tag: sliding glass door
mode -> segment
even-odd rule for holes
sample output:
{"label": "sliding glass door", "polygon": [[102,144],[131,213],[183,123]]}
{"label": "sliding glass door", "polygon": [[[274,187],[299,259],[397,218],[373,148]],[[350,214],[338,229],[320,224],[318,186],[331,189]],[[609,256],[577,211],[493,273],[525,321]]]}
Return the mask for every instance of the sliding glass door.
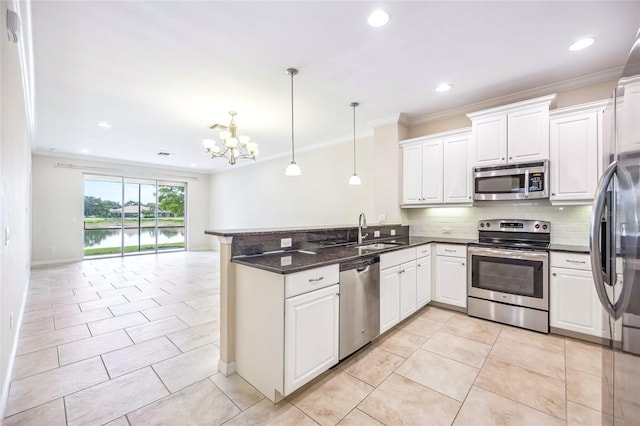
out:
{"label": "sliding glass door", "polygon": [[125,255],[172,250],[184,250],[186,246],[185,235],[185,204],[186,183],[130,178],[93,175],[85,175],[84,252],[85,256],[107,255]]}

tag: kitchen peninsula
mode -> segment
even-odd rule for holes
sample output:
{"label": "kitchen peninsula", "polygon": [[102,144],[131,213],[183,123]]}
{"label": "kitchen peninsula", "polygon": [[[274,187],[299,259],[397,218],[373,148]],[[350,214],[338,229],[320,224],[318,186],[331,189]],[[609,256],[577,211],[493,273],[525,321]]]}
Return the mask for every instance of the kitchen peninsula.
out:
{"label": "kitchen peninsula", "polygon": [[[442,247],[458,245],[466,253],[466,239],[432,238],[409,236],[409,226],[393,225],[364,227],[307,228],[263,230],[205,231],[206,234],[218,237],[220,244],[220,267],[221,329],[219,370],[227,375],[236,371],[270,399],[275,402],[337,363],[337,336],[339,296],[338,285],[341,264],[374,255],[381,255],[381,267],[393,274],[387,281],[381,280],[380,331],[384,332],[431,300],[431,243],[441,243]],[[309,341],[297,345],[286,331],[302,308],[294,306],[294,300],[314,309],[314,322],[325,329],[315,329],[313,324],[307,324]],[[400,290],[401,264],[412,265],[413,278],[409,281],[413,288],[411,308],[400,313]],[[416,290],[416,266],[423,266],[425,291]],[[394,291],[390,305],[392,309],[385,308],[385,291],[383,287],[387,282]],[[335,344],[324,351],[318,347],[324,336]],[[310,360],[306,358],[313,354],[325,358]],[[421,305],[415,301],[421,297],[418,293],[424,294]],[[358,234],[365,237],[359,245]],[[385,312],[390,312],[389,320],[385,320]],[[300,327],[294,325],[300,339]]]}

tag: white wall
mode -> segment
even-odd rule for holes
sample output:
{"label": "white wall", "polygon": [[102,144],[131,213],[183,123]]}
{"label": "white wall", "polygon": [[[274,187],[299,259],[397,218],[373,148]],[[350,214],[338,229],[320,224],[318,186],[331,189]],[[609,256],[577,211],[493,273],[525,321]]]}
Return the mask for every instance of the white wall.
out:
{"label": "white wall", "polygon": [[[406,209],[405,214],[412,235],[432,237],[444,236],[448,237],[478,239],[477,226],[479,220],[486,219],[527,219],[551,221],[551,243],[588,246],[588,238],[591,206],[568,206],[556,207],[540,204],[525,203],[515,204],[500,203],[478,207],[426,208],[416,209]],[[450,228],[452,231],[451,235],[443,235],[443,228]]]}
{"label": "white wall", "polygon": [[[8,389],[8,384],[22,311],[30,274],[30,184],[31,161],[30,148],[30,136],[28,130],[18,49],[18,45],[8,42],[6,27],[7,2],[3,1],[0,5],[0,59],[0,203],[0,376],[2,387],[2,398],[0,402],[0,419],[4,418],[4,411]],[[10,234],[10,243],[5,245],[5,231],[8,227]],[[9,318],[12,313],[14,317],[14,325],[11,329]]]}
{"label": "white wall", "polygon": [[357,171],[363,183],[359,186],[348,185],[349,178],[353,173],[353,141],[325,146],[311,151],[296,152],[296,161],[302,169],[302,175],[298,177],[288,177],[283,174],[291,157],[268,160],[258,160],[256,164],[246,167],[228,166],[228,170],[211,175],[210,195],[211,229],[243,229],[337,225],[356,225],[359,213],[364,211],[371,223],[375,222],[373,206],[373,144],[371,139],[357,140]]}
{"label": "white wall", "polygon": [[[56,263],[81,260],[83,255],[84,242],[83,237],[84,173],[109,174],[139,178],[162,179],[187,182],[187,250],[199,250],[212,248],[211,238],[204,235],[204,230],[208,228],[209,213],[207,200],[209,195],[209,175],[148,168],[135,165],[118,164],[39,155],[33,155],[32,177],[33,181],[33,223],[32,260],[34,264]],[[58,163],[71,164],[86,167],[113,168],[113,172],[102,170],[98,171],[90,169],[54,167]],[[198,179],[189,179],[172,177],[176,175],[194,176]],[[50,249],[55,246],[55,253]]]}

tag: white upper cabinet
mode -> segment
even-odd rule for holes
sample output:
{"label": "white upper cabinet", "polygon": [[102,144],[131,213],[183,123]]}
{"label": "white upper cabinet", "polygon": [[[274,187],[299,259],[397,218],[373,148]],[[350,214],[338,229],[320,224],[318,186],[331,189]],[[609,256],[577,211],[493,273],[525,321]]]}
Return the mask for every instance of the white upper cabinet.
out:
{"label": "white upper cabinet", "polygon": [[402,146],[403,155],[402,182],[403,190],[402,205],[414,205],[471,203],[471,169],[469,159],[470,129],[462,129],[454,131],[403,141]]}
{"label": "white upper cabinet", "polygon": [[549,158],[549,107],[556,95],[542,97],[473,113],[467,115],[472,121],[472,161],[475,166],[487,166],[545,160]]}
{"label": "white upper cabinet", "polygon": [[420,204],[422,201],[422,144],[403,147],[403,204]]}
{"label": "white upper cabinet", "polygon": [[593,198],[597,184],[598,174],[598,148],[601,143],[601,130],[604,104],[599,102],[597,109],[593,109],[595,103],[586,108],[569,108],[555,111],[551,114],[550,123],[550,201],[555,204],[584,203],[590,203]]}
{"label": "white upper cabinet", "polygon": [[618,117],[618,126],[617,130],[618,142],[618,151],[622,154],[629,152],[637,152],[640,148],[640,120],[637,119],[640,109],[640,81],[636,78],[626,80],[625,84],[618,88],[618,97],[619,101],[616,113]]}
{"label": "white upper cabinet", "polygon": [[443,180],[444,204],[463,203],[470,203],[472,198],[471,189],[471,178],[470,173],[471,167],[468,160],[469,154],[468,155],[470,136],[468,133],[457,135],[444,138],[443,149],[444,178]]}
{"label": "white upper cabinet", "polygon": [[440,138],[422,144],[422,185],[423,203],[442,203],[443,199],[443,163],[442,159],[443,151],[443,142]]}
{"label": "white upper cabinet", "polygon": [[501,115],[479,118],[472,121],[472,134],[474,139],[473,148],[475,163],[478,166],[501,164],[506,164],[507,146],[507,116],[503,114]]}

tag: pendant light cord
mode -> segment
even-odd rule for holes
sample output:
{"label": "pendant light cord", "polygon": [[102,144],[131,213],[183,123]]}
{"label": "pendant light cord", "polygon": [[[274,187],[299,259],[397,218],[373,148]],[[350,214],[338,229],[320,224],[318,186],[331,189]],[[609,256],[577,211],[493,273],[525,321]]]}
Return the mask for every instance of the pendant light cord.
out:
{"label": "pendant light cord", "polygon": [[294,72],[290,72],[291,78],[291,123],[292,145],[292,163],[296,162],[295,161],[294,142],[294,101],[293,82],[293,78],[295,74]]}
{"label": "pendant light cord", "polygon": [[354,153],[353,157],[354,165],[354,176],[356,173],[356,146],[355,127],[355,109],[357,105],[352,104],[353,110],[353,151]]}

